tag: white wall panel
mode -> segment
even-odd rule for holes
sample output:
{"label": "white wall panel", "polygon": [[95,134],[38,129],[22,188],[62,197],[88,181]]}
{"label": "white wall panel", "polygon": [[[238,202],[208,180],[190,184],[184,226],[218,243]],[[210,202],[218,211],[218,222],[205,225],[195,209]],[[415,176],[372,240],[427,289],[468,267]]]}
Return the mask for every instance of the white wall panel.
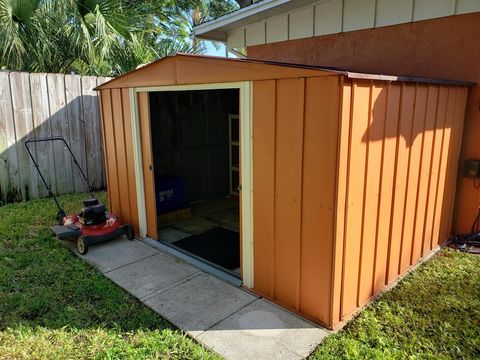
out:
{"label": "white wall panel", "polygon": [[374,27],[375,11],[375,0],[344,0],[343,30],[344,31],[351,31],[363,29],[370,28]]}
{"label": "white wall panel", "polygon": [[246,45],[249,46],[257,45],[266,43],[265,42],[265,22],[261,22],[246,27],[245,31],[246,35]]}
{"label": "white wall panel", "polygon": [[413,20],[422,20],[452,15],[454,14],[455,6],[455,0],[415,0],[414,7]]}
{"label": "white wall panel", "polygon": [[413,6],[413,0],[377,0],[377,8],[375,24],[376,27],[394,25],[403,23],[410,22],[412,18]]}
{"label": "white wall panel", "polygon": [[333,0],[316,5],[315,10],[315,36],[323,35],[327,34],[338,33],[342,31],[342,26],[343,0]]}
{"label": "white wall panel", "polygon": [[282,15],[284,16],[277,17],[266,21],[266,39],[267,43],[271,43],[276,42],[288,40],[288,15]]}
{"label": "white wall panel", "polygon": [[264,21],[233,30],[227,35],[229,48],[234,48],[310,37],[323,35],[392,25],[465,13],[480,12],[480,0],[323,0],[308,7],[275,16]]}
{"label": "white wall panel", "polygon": [[474,12],[480,12],[480,0],[457,0],[456,3],[456,9],[455,13],[458,14],[462,14]]}
{"label": "white wall panel", "polygon": [[314,22],[314,7],[309,7],[289,14],[289,39],[296,39],[309,37],[313,36]]}
{"label": "white wall panel", "polygon": [[234,48],[238,48],[245,47],[245,30],[242,26],[242,28],[236,29],[228,34],[227,39],[228,47],[233,49]]}

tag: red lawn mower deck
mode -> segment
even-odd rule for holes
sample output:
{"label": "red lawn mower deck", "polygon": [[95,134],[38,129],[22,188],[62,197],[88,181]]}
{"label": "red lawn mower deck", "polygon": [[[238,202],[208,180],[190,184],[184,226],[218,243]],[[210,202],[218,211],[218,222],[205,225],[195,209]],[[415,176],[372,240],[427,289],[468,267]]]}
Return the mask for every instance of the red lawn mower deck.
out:
{"label": "red lawn mower deck", "polygon": [[[25,147],[36,168],[43,183],[47,189],[49,194],[53,199],[58,209],[57,218],[59,224],[51,228],[59,240],[75,240],[79,253],[83,255],[87,253],[89,246],[103,242],[115,239],[121,236],[126,235],[129,240],[133,240],[135,236],[132,226],[127,224],[122,224],[119,218],[115,215],[107,212],[105,205],[99,202],[94,196],[87,177],[81,168],[65,139],[61,137],[54,137],[50,138],[46,138],[28,139],[25,143]],[[57,199],[46,182],[40,170],[39,166],[30,150],[28,145],[32,143],[46,142],[49,141],[62,141],[70,153],[90,194],[91,198],[83,201],[83,207],[79,214],[67,215],[59,203]]]}

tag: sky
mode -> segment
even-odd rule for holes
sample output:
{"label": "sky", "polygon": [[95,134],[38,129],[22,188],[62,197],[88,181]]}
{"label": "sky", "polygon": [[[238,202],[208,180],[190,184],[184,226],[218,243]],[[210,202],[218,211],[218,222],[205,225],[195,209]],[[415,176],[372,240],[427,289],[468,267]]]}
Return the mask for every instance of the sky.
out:
{"label": "sky", "polygon": [[[219,44],[220,44],[219,49],[216,49],[212,42],[210,41],[205,41],[207,50],[205,53],[205,55],[217,56],[221,56],[225,57],[226,55],[226,49],[225,45],[218,42],[216,43]],[[233,54],[229,54],[229,57],[235,57]]]}

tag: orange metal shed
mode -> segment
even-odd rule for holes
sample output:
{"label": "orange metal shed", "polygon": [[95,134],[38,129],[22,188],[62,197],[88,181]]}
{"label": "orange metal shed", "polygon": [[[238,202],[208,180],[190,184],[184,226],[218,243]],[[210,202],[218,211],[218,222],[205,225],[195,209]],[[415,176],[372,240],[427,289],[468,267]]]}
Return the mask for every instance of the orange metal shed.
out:
{"label": "orange metal shed", "polygon": [[[156,238],[158,224],[155,206],[148,92],[163,87],[173,90],[186,88],[248,84],[240,93],[241,100],[250,104],[240,115],[241,131],[247,129],[241,122],[251,121],[250,135],[252,150],[241,171],[251,173],[251,202],[248,207],[244,200],[248,194],[242,194],[242,242],[251,241],[251,280],[244,284],[252,290],[316,321],[330,328],[334,328],[420,260],[446,241],[450,230],[462,130],[469,83],[353,73],[335,69],[248,60],[218,58],[178,54],[151,64],[99,86],[101,104],[110,210],[133,224],[138,236]],[[251,236],[246,237],[247,226],[251,226]]]}

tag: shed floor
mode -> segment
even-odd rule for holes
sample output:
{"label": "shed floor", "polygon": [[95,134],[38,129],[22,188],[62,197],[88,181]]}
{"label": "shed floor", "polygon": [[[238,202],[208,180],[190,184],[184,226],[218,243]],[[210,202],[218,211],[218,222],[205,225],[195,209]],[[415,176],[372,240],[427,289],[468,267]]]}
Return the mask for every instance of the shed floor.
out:
{"label": "shed floor", "polygon": [[[189,218],[171,222],[161,225],[158,230],[158,240],[170,244],[174,242],[191,236],[200,234],[217,227],[222,227],[239,233],[239,202],[237,197],[219,197],[195,203],[191,205],[192,216]],[[240,275],[240,268],[236,268],[234,272]]]}
{"label": "shed floor", "polygon": [[[99,269],[104,275],[162,316],[203,344],[228,359],[301,359],[309,355],[330,332],[312,323],[238,287],[233,286],[194,267],[139,240],[129,241],[123,238],[118,240],[92,246],[87,254],[81,258]],[[73,251],[78,255],[74,242],[68,243]]]}

